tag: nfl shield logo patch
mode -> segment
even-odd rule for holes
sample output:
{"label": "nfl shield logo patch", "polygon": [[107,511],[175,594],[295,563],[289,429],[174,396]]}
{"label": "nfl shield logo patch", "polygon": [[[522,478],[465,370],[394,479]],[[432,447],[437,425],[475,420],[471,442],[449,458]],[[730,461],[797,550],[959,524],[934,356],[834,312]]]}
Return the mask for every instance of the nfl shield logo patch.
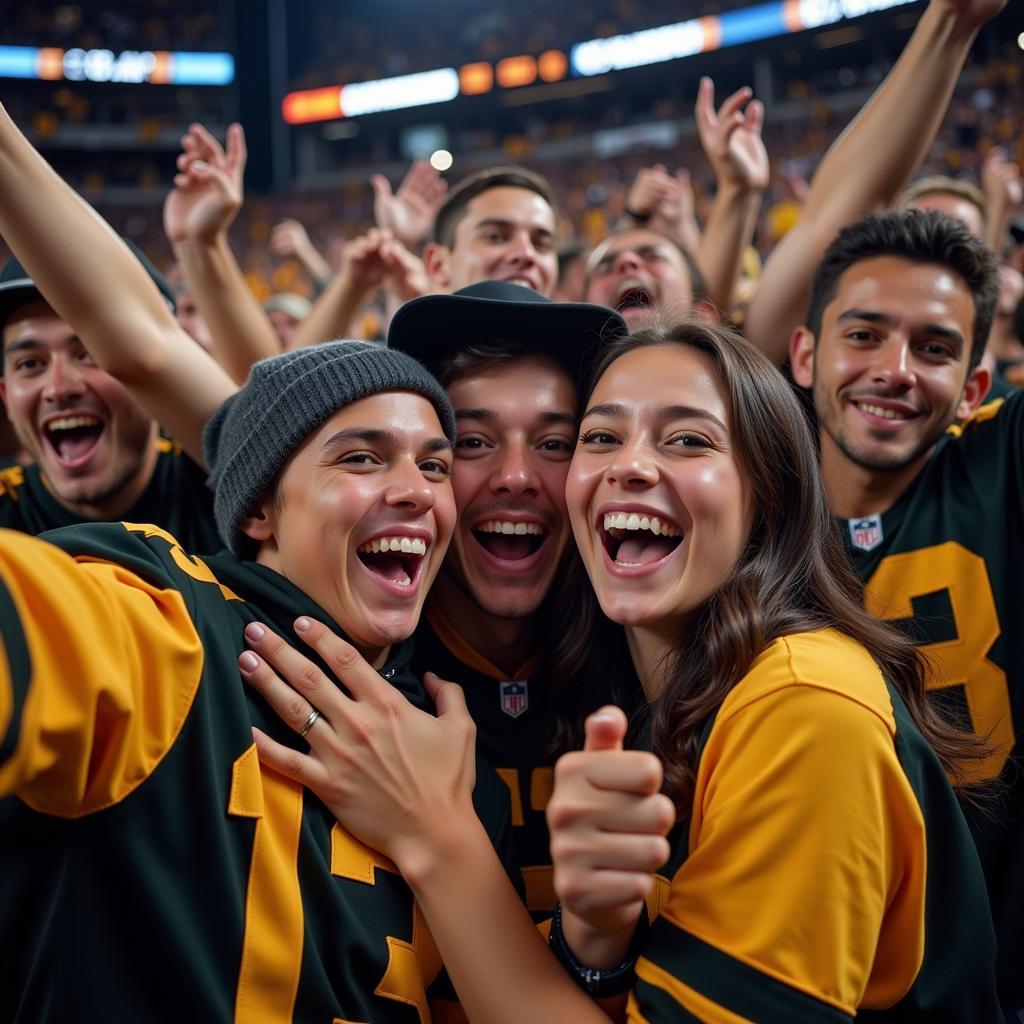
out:
{"label": "nfl shield logo patch", "polygon": [[514,681],[504,681],[500,683],[501,708],[509,717],[517,718],[528,709],[528,680],[516,680]]}
{"label": "nfl shield logo patch", "polygon": [[852,519],[848,521],[851,541],[854,546],[865,551],[870,551],[879,545],[883,538],[881,518],[878,514],[859,519]]}

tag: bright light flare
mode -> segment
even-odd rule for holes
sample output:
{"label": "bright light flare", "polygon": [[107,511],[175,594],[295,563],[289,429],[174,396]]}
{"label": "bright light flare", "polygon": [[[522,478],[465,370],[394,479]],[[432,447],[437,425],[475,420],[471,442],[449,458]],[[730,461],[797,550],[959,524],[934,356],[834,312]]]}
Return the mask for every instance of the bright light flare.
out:
{"label": "bright light flare", "polygon": [[449,170],[454,162],[454,158],[448,150],[440,149],[432,153],[429,159],[431,166],[440,173]]}

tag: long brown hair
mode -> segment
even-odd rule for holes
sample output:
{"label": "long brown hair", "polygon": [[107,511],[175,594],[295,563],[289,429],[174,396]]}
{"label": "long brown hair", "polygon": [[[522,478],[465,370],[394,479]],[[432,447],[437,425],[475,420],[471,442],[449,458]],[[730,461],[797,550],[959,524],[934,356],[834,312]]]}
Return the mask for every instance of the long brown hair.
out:
{"label": "long brown hair", "polygon": [[611,697],[631,712],[632,740],[645,733],[665,768],[665,790],[683,814],[690,808],[698,764],[702,730],[765,646],[778,637],[830,627],[863,644],[901,697],[921,733],[932,746],[954,784],[965,782],[964,762],[985,756],[986,744],[951,727],[930,704],[924,693],[925,664],[909,638],[868,614],[860,603],[861,586],[850,567],[828,505],[817,462],[816,449],[804,412],[784,376],[759,352],[732,331],[693,318],[669,327],[642,331],[610,344],[596,361],[589,378],[588,397],[607,368],[625,353],[643,346],[687,345],[711,357],[724,385],[731,413],[732,446],[749,480],[754,516],[749,539],[735,566],[716,592],[689,616],[679,636],[673,663],[664,666],[665,684],[656,699],[644,708],[622,627],[605,618],[578,558],[566,575],[552,666],[558,722],[556,744],[561,751],[580,747],[584,714]]}

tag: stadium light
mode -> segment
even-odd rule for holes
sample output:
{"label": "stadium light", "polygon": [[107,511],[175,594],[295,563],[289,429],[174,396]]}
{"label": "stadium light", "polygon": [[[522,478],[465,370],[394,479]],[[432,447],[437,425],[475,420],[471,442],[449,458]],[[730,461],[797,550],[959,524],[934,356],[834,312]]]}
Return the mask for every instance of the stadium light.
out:
{"label": "stadium light", "polygon": [[430,156],[429,161],[432,167],[439,172],[443,172],[449,170],[454,163],[454,159],[451,153],[447,150],[443,149],[438,149]]}

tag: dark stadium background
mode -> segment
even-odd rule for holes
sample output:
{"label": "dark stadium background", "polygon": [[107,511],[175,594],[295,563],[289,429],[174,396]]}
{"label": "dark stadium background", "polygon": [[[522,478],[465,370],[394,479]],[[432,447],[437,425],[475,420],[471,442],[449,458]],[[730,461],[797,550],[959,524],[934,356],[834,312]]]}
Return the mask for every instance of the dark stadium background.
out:
{"label": "dark stadium background", "polygon": [[[372,214],[368,175],[381,170],[397,182],[415,152],[446,148],[455,157],[450,179],[492,162],[522,162],[549,175],[564,214],[563,236],[596,239],[621,210],[625,190],[639,166],[656,162],[691,168],[700,211],[711,187],[710,172],[694,138],[692,108],[700,75],[712,75],[720,97],[740,85],[751,84],[768,107],[765,132],[774,178],[764,205],[758,243],[766,250],[793,214],[790,179],[809,176],[825,147],[888,69],[922,11],[919,2],[809,30],[610,74],[501,88],[439,104],[291,126],[282,117],[282,100],[288,92],[391,77],[555,50],[567,55],[575,43],[748,7],[749,0],[668,3],[651,0],[599,0],[561,5],[545,0],[438,0],[123,0],[115,6],[42,1],[2,5],[0,45],[92,50],[223,52],[234,57],[234,80],[225,86],[121,83],[0,77],[3,102],[54,166],[120,229],[163,265],[171,259],[160,225],[160,205],[170,185],[181,134],[196,119],[219,135],[232,119],[243,121],[250,145],[246,205],[231,237],[255,290],[309,287],[296,267],[275,261],[265,249],[270,229],[284,215],[298,218],[325,254],[366,227]],[[996,141],[1021,162],[1024,52],[1017,41],[1024,28],[1024,4],[1014,3],[981,31],[944,128],[923,169],[976,177],[978,154]],[[852,0],[821,0],[851,12],[859,9]]]}

